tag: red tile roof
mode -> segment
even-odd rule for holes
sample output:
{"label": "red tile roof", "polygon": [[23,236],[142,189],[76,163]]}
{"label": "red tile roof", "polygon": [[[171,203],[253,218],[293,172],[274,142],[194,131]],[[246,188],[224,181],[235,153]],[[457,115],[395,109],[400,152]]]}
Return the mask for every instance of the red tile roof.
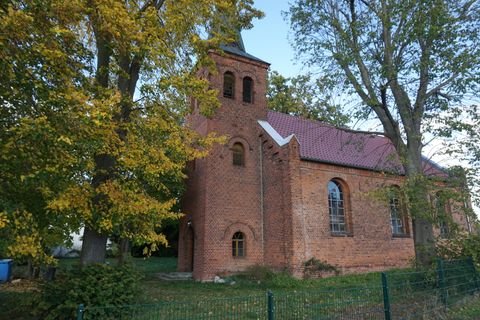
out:
{"label": "red tile roof", "polygon": [[[394,147],[391,141],[387,138],[381,135],[369,134],[342,129],[319,121],[316,121],[272,111],[268,111],[267,122],[284,138],[294,133],[300,145],[300,155],[302,159],[378,171],[393,172],[399,174],[404,174],[404,171]],[[443,169],[432,161],[424,159],[424,173],[431,175],[447,176]]]}

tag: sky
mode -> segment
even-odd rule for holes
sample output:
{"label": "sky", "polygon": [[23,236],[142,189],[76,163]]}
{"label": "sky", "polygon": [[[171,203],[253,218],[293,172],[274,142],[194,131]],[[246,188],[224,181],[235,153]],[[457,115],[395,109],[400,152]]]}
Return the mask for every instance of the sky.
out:
{"label": "sky", "polygon": [[288,77],[298,75],[302,70],[301,65],[295,62],[294,51],[288,39],[289,29],[289,25],[284,19],[282,15],[282,11],[287,11],[289,6],[287,0],[255,0],[255,8],[262,10],[265,14],[265,18],[254,20],[252,29],[242,31],[242,35],[245,47],[247,52],[271,64],[271,69],[279,72],[283,75]]}

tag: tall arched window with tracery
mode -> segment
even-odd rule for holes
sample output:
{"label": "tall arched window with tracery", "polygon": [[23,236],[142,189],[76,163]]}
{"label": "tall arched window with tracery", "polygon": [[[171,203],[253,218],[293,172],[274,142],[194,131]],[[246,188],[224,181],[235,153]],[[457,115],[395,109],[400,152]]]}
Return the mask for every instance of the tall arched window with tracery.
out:
{"label": "tall arched window with tracery", "polygon": [[450,232],[449,228],[450,210],[448,203],[448,199],[446,199],[446,194],[440,191],[435,194],[434,201],[435,211],[439,229],[439,236],[443,238],[447,238],[449,236]]}
{"label": "tall arched window with tracery", "polygon": [[246,250],[245,241],[245,237],[243,233],[239,231],[233,235],[232,240],[232,256],[235,257],[244,257],[245,255]]}
{"label": "tall arched window with tracery", "polygon": [[228,71],[224,73],[223,91],[223,95],[224,97],[233,99],[234,98],[235,86],[235,77],[233,73],[229,71]]}
{"label": "tall arched window with tracery", "polygon": [[330,229],[332,233],[345,233],[348,231],[347,226],[347,219],[345,207],[344,191],[341,184],[337,180],[332,180],[328,182],[328,201],[330,221]]}
{"label": "tall arched window with tracery", "polygon": [[396,186],[392,186],[389,191],[389,202],[390,216],[392,235],[394,237],[401,237],[408,236],[409,231],[408,224],[408,218],[404,204],[400,193],[400,189]]}

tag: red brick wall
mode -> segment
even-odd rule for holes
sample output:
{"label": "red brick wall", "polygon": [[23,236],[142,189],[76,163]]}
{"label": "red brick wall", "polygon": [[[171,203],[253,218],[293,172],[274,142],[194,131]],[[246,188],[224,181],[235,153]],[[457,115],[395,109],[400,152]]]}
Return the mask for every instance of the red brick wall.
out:
{"label": "red brick wall", "polygon": [[[397,238],[392,236],[390,221],[390,213],[388,204],[374,196],[373,192],[384,186],[401,184],[401,180],[370,171],[343,167],[312,162],[302,161],[300,166],[300,176],[296,183],[301,185],[303,209],[305,234],[305,260],[313,257],[339,267],[343,271],[379,270],[391,267],[406,266],[414,256],[413,239],[412,234],[407,238]],[[331,233],[329,216],[327,183],[333,179],[340,179],[343,183],[347,214],[351,216],[351,224],[348,236],[337,236]],[[296,265],[293,269],[298,270],[302,266]]]}
{"label": "red brick wall", "polygon": [[289,259],[291,255],[290,246],[288,245],[292,240],[291,228],[289,228],[290,222],[291,200],[290,191],[287,183],[289,175],[289,161],[288,163],[289,152],[289,148],[279,148],[270,138],[266,132],[262,136],[262,165],[263,169],[262,176],[263,186],[264,232],[265,264],[277,270],[285,270],[289,265]]}
{"label": "red brick wall", "polygon": [[[264,143],[265,189],[265,215],[272,218],[266,220],[266,248],[265,264],[279,268],[283,267],[299,278],[303,275],[303,263],[313,257],[337,266],[343,272],[374,270],[381,270],[392,267],[406,266],[414,256],[413,242],[411,231],[408,238],[394,238],[391,231],[389,206],[375,199],[371,192],[385,186],[401,184],[401,178],[387,176],[367,170],[356,169],[299,160],[298,144],[294,138],[290,144],[281,148],[272,141]],[[349,205],[347,209],[351,217],[351,236],[335,236],[330,233],[327,184],[332,178],[341,179],[348,188],[346,200]]]}

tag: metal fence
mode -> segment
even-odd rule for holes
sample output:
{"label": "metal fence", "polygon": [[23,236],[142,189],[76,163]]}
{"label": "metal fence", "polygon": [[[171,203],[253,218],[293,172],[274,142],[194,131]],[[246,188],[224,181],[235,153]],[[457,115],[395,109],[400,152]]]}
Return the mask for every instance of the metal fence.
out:
{"label": "metal fence", "polygon": [[266,319],[270,320],[319,319],[383,319],[388,320],[399,319],[437,319],[442,317],[449,307],[480,290],[480,278],[471,259],[448,261],[439,260],[436,269],[401,272],[397,271],[382,273],[377,284],[361,287],[325,290],[314,289],[310,290],[270,291],[263,295],[233,298],[201,300],[192,302],[168,302],[152,305],[135,305],[100,307],[79,305],[77,312],[77,320],[106,319],[171,320],[189,320],[196,319],[221,320]]}

